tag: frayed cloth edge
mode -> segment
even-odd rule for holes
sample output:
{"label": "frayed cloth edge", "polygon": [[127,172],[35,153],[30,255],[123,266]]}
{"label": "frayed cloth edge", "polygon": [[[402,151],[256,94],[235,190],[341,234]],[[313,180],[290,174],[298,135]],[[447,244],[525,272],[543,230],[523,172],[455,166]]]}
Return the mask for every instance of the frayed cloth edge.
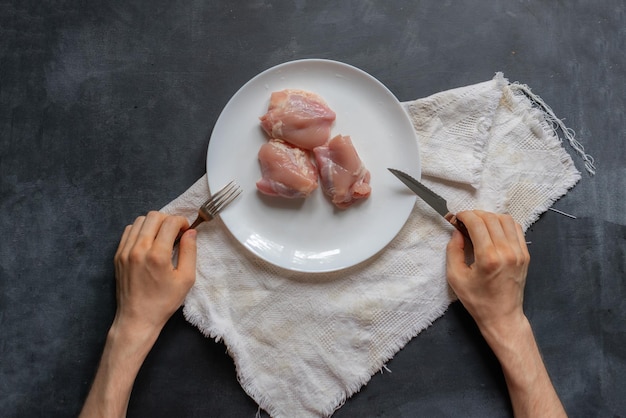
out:
{"label": "frayed cloth edge", "polygon": [[536,108],[540,110],[544,116],[547,122],[551,125],[551,129],[560,140],[557,131],[560,129],[568,143],[577,154],[582,158],[587,172],[593,177],[596,173],[595,159],[591,155],[586,152],[584,146],[576,139],[576,135],[574,130],[566,126],[562,119],[558,118],[552,109],[540,96],[532,92],[529,86],[516,82],[509,85],[514,93],[526,96]]}
{"label": "frayed cloth edge", "polygon": [[[340,408],[355,394],[365,387],[375,374],[383,367],[414,338],[430,326],[446,312],[449,307],[456,299],[451,293],[445,303],[433,309],[432,313],[418,323],[407,333],[394,344],[389,346],[376,362],[371,364],[368,369],[343,390],[334,400],[327,402],[327,406],[319,409],[322,417],[329,417]],[[207,327],[207,321],[203,320],[204,315],[195,308],[193,302],[184,305],[183,314],[188,322],[200,330],[204,336],[213,339],[217,342],[223,342],[229,355],[233,360],[236,369],[237,379],[244,391],[265,411],[272,417],[279,416],[280,412],[271,405],[271,401],[262,393],[253,386],[254,376],[239,359],[237,342],[230,338],[226,338],[213,324]]]}

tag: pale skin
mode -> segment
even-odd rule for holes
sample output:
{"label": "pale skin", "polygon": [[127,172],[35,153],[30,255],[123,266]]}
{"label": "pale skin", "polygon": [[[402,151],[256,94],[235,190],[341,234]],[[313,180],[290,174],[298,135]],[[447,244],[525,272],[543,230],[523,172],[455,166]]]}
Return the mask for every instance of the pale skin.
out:
{"label": "pale skin", "polygon": [[178,263],[176,267],[172,264],[172,249],[177,235],[188,228],[188,220],[179,216],[170,216],[157,212],[151,212],[141,217],[125,229],[114,258],[117,287],[117,311],[107,337],[101,361],[92,386],[82,410],[80,417],[125,417],[133,384],[140,367],[168,319],[182,304],[185,297],[195,280],[196,254],[196,230],[188,230],[182,235],[179,245]]}
{"label": "pale skin", "polygon": [[[117,285],[117,311],[107,337],[100,364],[80,417],[125,417],[133,384],[139,369],[169,318],[182,304],[195,279],[196,251],[196,230],[188,230],[188,220],[179,216],[170,216],[157,212],[151,212],[139,218],[124,230],[114,259]],[[465,261],[465,240],[459,232],[455,231],[447,247],[447,280],[476,322],[482,334],[501,363],[516,417],[564,417],[566,414],[547,373],[530,326],[522,307],[524,286],[530,258],[521,228],[510,216],[478,211],[469,211],[456,214],[468,229],[473,245],[475,262],[468,266]],[[178,265],[172,264],[172,250],[176,237],[184,231],[179,246]]]}
{"label": "pale skin", "polygon": [[529,322],[523,311],[523,300],[526,277],[530,258],[522,229],[510,216],[478,211],[470,211],[457,214],[468,230],[473,246],[474,262],[467,266],[464,253],[465,242],[461,233],[455,231],[447,247],[447,279],[461,302],[477,323],[479,329],[501,364],[511,400],[515,417],[567,417],[566,413],[548,375]]}

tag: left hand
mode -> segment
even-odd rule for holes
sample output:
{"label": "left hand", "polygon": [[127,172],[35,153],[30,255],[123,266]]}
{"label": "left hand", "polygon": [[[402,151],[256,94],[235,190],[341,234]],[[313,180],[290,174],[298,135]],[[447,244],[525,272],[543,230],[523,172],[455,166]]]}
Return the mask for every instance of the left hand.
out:
{"label": "left hand", "polygon": [[160,331],[170,317],[182,304],[186,295],[195,281],[196,267],[196,230],[186,230],[182,236],[179,245],[178,266],[172,264],[172,251],[175,240],[179,233],[188,228],[188,221],[182,216],[170,216],[153,210],[145,216],[138,217],[134,223],[126,227],[114,258],[117,286],[117,309],[114,324],[135,331]]}
{"label": "left hand", "polygon": [[[133,224],[126,227],[114,258],[117,286],[117,309],[114,321],[110,329],[95,379],[79,417],[125,417],[133,383],[140,367],[163,327],[172,314],[181,306],[185,297],[195,280],[196,248],[196,231],[187,229],[189,225],[185,218],[178,216],[170,216],[154,211],[137,218]],[[175,239],[181,231],[185,231],[180,239],[178,266],[172,264],[172,252]]]}

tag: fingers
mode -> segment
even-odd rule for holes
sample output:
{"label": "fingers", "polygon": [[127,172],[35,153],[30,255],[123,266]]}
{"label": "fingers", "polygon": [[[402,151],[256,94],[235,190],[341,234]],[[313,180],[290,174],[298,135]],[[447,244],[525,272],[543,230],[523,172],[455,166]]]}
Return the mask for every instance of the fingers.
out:
{"label": "fingers", "polygon": [[448,280],[453,288],[455,288],[456,281],[465,276],[465,273],[469,268],[465,262],[465,256],[464,249],[465,241],[463,236],[459,231],[455,229],[452,234],[452,236],[447,246],[446,257],[446,268]]}
{"label": "fingers", "polygon": [[146,216],[137,236],[135,246],[140,246],[143,250],[151,247],[162,225],[165,220],[167,215],[156,211],[151,211]]}
{"label": "fingers", "polygon": [[[116,265],[129,259],[131,252],[145,254],[149,251],[158,259],[170,258],[177,235],[190,226],[187,219],[181,216],[173,216],[153,211],[144,216],[138,217],[133,224],[126,227],[120,241],[115,257]],[[181,238],[179,250],[179,269],[189,270],[193,264],[193,269],[195,273],[196,249],[195,237],[197,232],[188,230]]]}
{"label": "fingers", "polygon": [[117,248],[116,252],[116,256],[123,251],[123,249],[128,239],[128,237],[132,228],[132,225],[127,225],[125,228]]}
{"label": "fingers", "polygon": [[[130,255],[131,251],[145,252],[152,248],[157,237],[161,232],[161,239],[166,243],[170,242],[170,236],[173,232],[174,236],[169,244],[168,251],[171,251],[175,237],[179,230],[183,228],[183,225],[189,225],[184,217],[170,217],[162,213],[155,211],[151,211],[145,216],[141,216],[137,217],[133,224],[126,227],[119,244],[115,257],[116,263],[126,261]],[[168,225],[162,233],[161,231],[163,224]],[[170,218],[176,219],[166,221]]]}
{"label": "fingers", "polygon": [[123,262],[128,258],[130,251],[134,246],[140,231],[146,218],[145,216],[139,216],[132,225],[128,225],[125,229],[123,234],[116,254],[114,259],[116,264]]}
{"label": "fingers", "polygon": [[189,285],[190,287],[195,279],[197,252],[196,238],[197,234],[195,230],[186,230],[182,236],[179,245],[179,253],[177,269],[180,276],[184,279],[189,279]]}
{"label": "fingers", "polygon": [[516,223],[517,236],[520,247],[525,258],[527,263],[530,261],[530,256],[527,245],[526,240],[526,238],[522,229],[521,225],[517,224]]}
{"label": "fingers", "polygon": [[163,220],[153,245],[165,251],[171,251],[174,245],[175,240],[180,232],[186,230],[189,226],[187,219],[181,216],[166,216]]}
{"label": "fingers", "polygon": [[477,259],[480,259],[487,263],[496,262],[499,260],[517,264],[528,263],[529,257],[524,235],[521,227],[510,215],[504,214],[498,214],[476,210],[476,211],[461,212],[456,216],[465,223],[472,240]]}
{"label": "fingers", "polygon": [[486,245],[497,245],[505,243],[515,243],[519,242],[519,233],[521,229],[511,216],[506,214],[499,214],[477,210],[472,211],[468,211],[460,212],[457,217],[466,224],[473,242],[477,241],[486,243]]}
{"label": "fingers", "polygon": [[[504,225],[509,225],[509,219],[512,226],[514,223],[511,217],[507,215],[483,212],[479,212],[478,215],[484,222],[492,242],[495,247],[498,248],[509,244],[510,237],[505,230]],[[514,242],[517,242],[516,237]]]}
{"label": "fingers", "polygon": [[488,212],[476,211],[466,211],[456,214],[457,218],[461,220],[465,225],[468,231],[474,248],[474,253],[478,255],[487,253],[493,249],[494,245],[489,228],[488,229],[489,223],[485,222],[485,216]]}
{"label": "fingers", "polygon": [[153,245],[153,251],[159,254],[159,259],[164,260],[166,256],[171,255],[172,250],[175,240],[181,231],[185,231],[181,237],[179,244],[178,262],[176,267],[177,277],[181,280],[187,281],[188,287],[191,287],[195,279],[196,259],[197,254],[196,241],[196,230],[188,230],[189,226],[187,219],[181,216],[168,216],[163,221],[160,228]]}
{"label": "fingers", "polygon": [[116,275],[119,273],[118,268],[118,264],[123,253],[132,229],[132,225],[127,225],[124,230],[114,257],[114,263],[116,271]]}
{"label": "fingers", "polygon": [[499,220],[503,231],[505,236],[506,236],[506,240],[512,243],[519,243],[518,234],[518,227],[517,229],[518,224],[515,222],[511,216],[501,216]]}
{"label": "fingers", "polygon": [[529,257],[525,239],[524,234],[520,225],[514,221],[512,217],[508,216],[503,216],[501,219],[501,224],[507,239],[507,242],[512,251],[514,251],[517,258],[520,262]]}

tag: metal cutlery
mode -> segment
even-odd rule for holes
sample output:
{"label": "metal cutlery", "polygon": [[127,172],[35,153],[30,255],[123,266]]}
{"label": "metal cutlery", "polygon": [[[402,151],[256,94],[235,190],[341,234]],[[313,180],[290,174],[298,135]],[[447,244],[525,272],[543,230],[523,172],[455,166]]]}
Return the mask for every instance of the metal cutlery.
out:
{"label": "metal cutlery", "polygon": [[446,200],[415,179],[411,176],[399,170],[389,168],[387,169],[399,179],[411,190],[434,209],[446,219],[451,224],[463,234],[466,238],[470,239],[467,229],[463,223],[453,214],[448,210]]}
{"label": "metal cutlery", "polygon": [[[218,214],[241,194],[242,190],[233,180],[214,194],[205,202],[200,206],[196,220],[192,223],[189,229],[194,229],[203,222],[213,220]],[[174,244],[175,246],[180,240],[180,235],[176,240]]]}

